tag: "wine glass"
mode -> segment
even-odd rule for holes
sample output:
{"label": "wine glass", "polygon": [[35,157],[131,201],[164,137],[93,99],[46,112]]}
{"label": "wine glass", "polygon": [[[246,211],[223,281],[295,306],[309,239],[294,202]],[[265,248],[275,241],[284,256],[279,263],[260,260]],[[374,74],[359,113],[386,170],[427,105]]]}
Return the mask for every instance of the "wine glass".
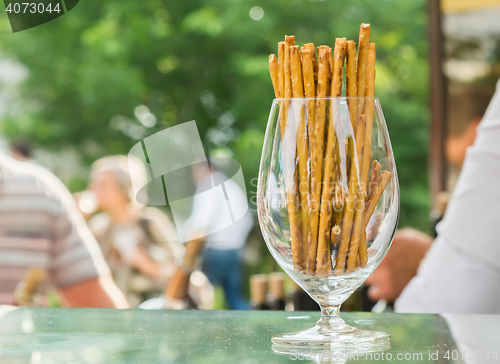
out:
{"label": "wine glass", "polygon": [[277,351],[288,352],[294,348],[310,348],[365,351],[382,350],[390,347],[389,334],[358,329],[348,325],[339,315],[340,306],[366,279],[376,268],[387,252],[394,236],[399,216],[399,187],[394,158],[387,128],[378,98],[303,98],[275,99],[272,105],[263,148],[258,185],[258,218],[265,241],[273,257],[285,272],[321,306],[321,318],[315,327],[300,332],[281,335],[272,339]]}

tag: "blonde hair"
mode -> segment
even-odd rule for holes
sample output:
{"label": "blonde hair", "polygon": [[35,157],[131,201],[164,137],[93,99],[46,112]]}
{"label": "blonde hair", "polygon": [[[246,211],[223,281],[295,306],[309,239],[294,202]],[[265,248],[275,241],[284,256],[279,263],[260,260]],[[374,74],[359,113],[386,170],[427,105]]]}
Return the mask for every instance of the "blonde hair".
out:
{"label": "blonde hair", "polygon": [[147,184],[147,177],[144,165],[136,158],[132,156],[116,155],[100,158],[94,162],[91,167],[91,177],[104,172],[111,173],[115,178],[118,185],[127,196],[132,203],[138,203],[134,194],[130,173],[130,169],[132,169],[134,173],[134,180],[140,182],[142,186]]}

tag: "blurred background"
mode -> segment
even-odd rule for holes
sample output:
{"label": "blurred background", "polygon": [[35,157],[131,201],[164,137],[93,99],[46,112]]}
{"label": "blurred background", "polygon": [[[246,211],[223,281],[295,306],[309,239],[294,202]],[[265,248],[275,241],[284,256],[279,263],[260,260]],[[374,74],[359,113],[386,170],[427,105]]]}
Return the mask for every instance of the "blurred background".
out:
{"label": "blurred background", "polygon": [[[477,110],[457,111],[456,105],[477,105],[472,100],[478,88],[486,95],[493,92],[499,74],[500,34],[498,1],[455,1],[337,0],[319,1],[297,0],[196,0],[191,1],[123,0],[106,2],[82,1],[68,14],[42,26],[12,34],[6,15],[0,18],[0,133],[2,148],[7,151],[14,143],[28,144],[33,150],[33,158],[60,178],[72,193],[87,189],[91,164],[100,157],[127,153],[135,143],[153,133],[195,119],[209,157],[229,157],[241,162],[251,209],[255,210],[256,181],[264,135],[273,94],[268,68],[268,54],[277,52],[277,43],[286,35],[295,34],[297,43],[334,44],[335,36],[357,40],[360,22],[371,23],[372,39],[377,45],[376,96],[380,98],[387,122],[397,164],[401,189],[401,210],[400,227],[412,226],[427,232],[431,223],[429,215],[438,192],[451,190],[460,163],[452,163],[448,157],[464,143],[464,130],[482,112]],[[272,272],[277,268],[264,243],[256,222],[244,249],[244,294],[248,296],[248,278],[251,274]],[[216,307],[223,308],[224,303],[216,290]],[[169,215],[168,205],[162,209]]]}

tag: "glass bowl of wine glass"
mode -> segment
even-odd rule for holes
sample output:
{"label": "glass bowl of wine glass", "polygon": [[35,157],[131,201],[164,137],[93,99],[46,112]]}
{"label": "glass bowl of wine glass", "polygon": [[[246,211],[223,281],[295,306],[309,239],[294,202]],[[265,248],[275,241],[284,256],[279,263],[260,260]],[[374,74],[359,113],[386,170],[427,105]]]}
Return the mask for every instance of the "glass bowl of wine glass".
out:
{"label": "glass bowl of wine glass", "polygon": [[366,279],[377,267],[389,249],[395,232],[399,216],[399,188],[396,168],[388,131],[378,98],[342,98],[301,98],[275,99],[272,105],[265,137],[259,174],[257,207],[260,226],[269,251],[283,270],[321,306],[321,317],[316,326],[299,332],[280,335],[271,339],[279,351],[288,352],[292,347],[349,350],[382,350],[388,348],[390,335],[386,333],[358,329],[347,324],[339,315],[340,306]]}

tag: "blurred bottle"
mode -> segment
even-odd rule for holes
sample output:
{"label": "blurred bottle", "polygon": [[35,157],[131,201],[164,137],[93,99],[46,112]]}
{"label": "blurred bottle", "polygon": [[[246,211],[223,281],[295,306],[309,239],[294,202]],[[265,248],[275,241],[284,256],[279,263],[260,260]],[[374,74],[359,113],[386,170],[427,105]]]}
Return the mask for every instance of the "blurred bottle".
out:
{"label": "blurred bottle", "polygon": [[267,276],[263,274],[256,275],[252,275],[250,278],[250,292],[251,298],[250,303],[251,309],[256,310],[268,310],[271,308],[266,301],[268,282]]}
{"label": "blurred bottle", "polygon": [[292,298],[294,311],[316,311],[320,310],[319,306],[300,286],[294,282],[295,289]]}
{"label": "blurred bottle", "polygon": [[15,290],[14,294],[15,304],[21,306],[32,306],[37,305],[38,291],[37,291],[40,285],[46,278],[46,271],[43,269],[37,267],[33,267],[28,269],[23,280],[19,282]]}
{"label": "blurred bottle", "polygon": [[437,237],[437,233],[436,228],[437,224],[443,219],[446,209],[448,203],[450,198],[450,192],[439,192],[436,196],[434,207],[430,214],[430,232],[433,237]]}
{"label": "blurred bottle", "polygon": [[285,310],[286,304],[284,284],[285,278],[285,274],[280,272],[276,272],[269,275],[269,289],[268,299],[269,305],[271,310]]}

